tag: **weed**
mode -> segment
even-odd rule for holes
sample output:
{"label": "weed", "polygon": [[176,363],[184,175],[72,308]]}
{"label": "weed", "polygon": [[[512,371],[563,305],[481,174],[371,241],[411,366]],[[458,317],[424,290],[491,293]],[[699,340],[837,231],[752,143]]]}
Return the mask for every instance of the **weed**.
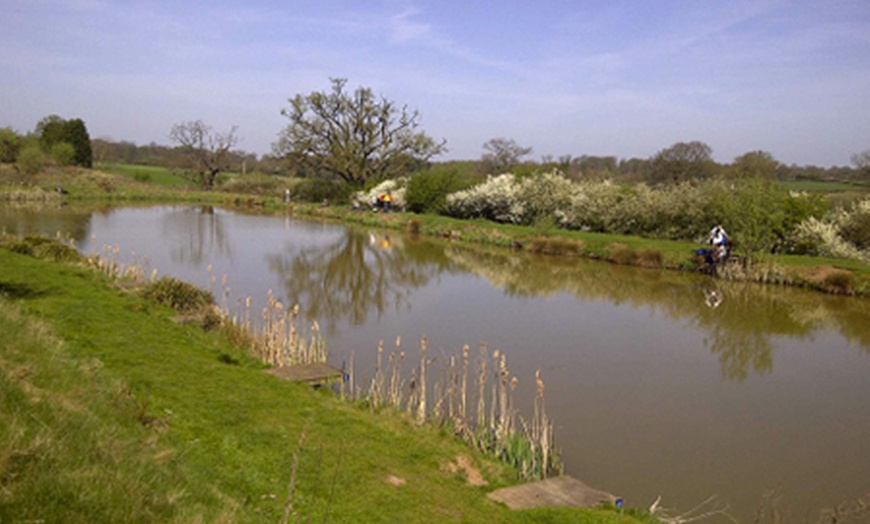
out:
{"label": "weed", "polygon": [[198,311],[214,303],[214,297],[211,292],[205,291],[185,282],[169,277],[164,277],[146,285],[142,292],[143,297],[156,303],[170,307],[180,313],[189,313]]}

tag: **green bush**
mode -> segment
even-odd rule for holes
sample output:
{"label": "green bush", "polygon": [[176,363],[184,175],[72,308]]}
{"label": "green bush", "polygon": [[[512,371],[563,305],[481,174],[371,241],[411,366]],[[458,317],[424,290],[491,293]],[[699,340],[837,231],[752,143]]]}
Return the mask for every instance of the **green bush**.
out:
{"label": "green bush", "polygon": [[416,213],[438,213],[442,210],[448,194],[464,189],[467,185],[459,177],[456,169],[441,170],[433,169],[415,174],[408,181],[405,197],[407,210]]}
{"label": "green bush", "polygon": [[143,296],[147,299],[162,305],[168,306],[180,313],[189,313],[198,311],[214,303],[213,293],[198,288],[188,283],[169,277],[164,277],[147,285],[143,291]]}
{"label": "green bush", "polygon": [[305,179],[294,188],[293,193],[294,197],[305,202],[310,202],[317,203],[326,200],[332,203],[347,203],[353,188],[348,184],[342,181],[330,180],[319,177],[312,177]]}
{"label": "green bush", "polygon": [[40,147],[36,144],[30,144],[23,148],[19,154],[17,163],[20,170],[27,175],[34,175],[39,173],[44,169],[45,163],[45,157]]}
{"label": "green bush", "polygon": [[7,128],[0,128],[0,162],[5,163],[15,163],[21,148],[21,137],[10,128],[6,127]]}
{"label": "green bush", "polygon": [[50,154],[51,158],[59,164],[65,166],[74,165],[76,153],[74,148],[71,144],[64,142],[60,142],[51,146]]}

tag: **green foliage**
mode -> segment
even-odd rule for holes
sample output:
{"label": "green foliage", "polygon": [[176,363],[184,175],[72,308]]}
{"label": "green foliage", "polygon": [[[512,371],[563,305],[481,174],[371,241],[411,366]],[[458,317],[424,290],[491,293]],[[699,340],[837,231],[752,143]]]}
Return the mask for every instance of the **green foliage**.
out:
{"label": "green foliage", "polygon": [[733,166],[735,176],[739,178],[747,178],[758,177],[771,180],[776,180],[780,163],[768,152],[764,151],[752,151],[740,156],[735,159]]}
{"label": "green foliage", "polygon": [[0,163],[15,163],[21,148],[21,137],[9,127],[0,128]]}
{"label": "green foliage", "polygon": [[171,307],[180,313],[189,313],[198,311],[213,304],[214,298],[211,292],[203,290],[185,282],[169,277],[163,277],[155,282],[148,284],[142,292],[144,297],[159,304]]}
{"label": "green foliage", "polygon": [[353,188],[348,185],[332,179],[316,177],[311,178],[306,178],[293,189],[293,196],[298,199],[305,202],[319,203],[325,200],[331,203],[346,203],[349,199]]}
{"label": "green foliage", "polygon": [[64,140],[72,145],[75,151],[74,160],[75,165],[87,168],[93,167],[93,155],[90,137],[83,120],[76,118],[66,122],[64,129],[65,135]]}
{"label": "green foliage", "polygon": [[74,164],[76,152],[72,144],[65,142],[59,142],[52,145],[50,151],[50,156],[54,161],[63,166],[69,166]]}
{"label": "green foliage", "polygon": [[681,142],[660,151],[651,160],[649,177],[650,181],[657,184],[664,183],[672,183],[710,178],[715,173],[716,165],[712,158],[712,147],[702,142],[695,141],[686,143]]}
{"label": "green foliage", "polygon": [[36,131],[39,136],[43,149],[50,152],[53,157],[55,156],[55,148],[58,144],[65,143],[70,144],[73,150],[72,160],[67,162],[69,154],[65,151],[61,154],[63,161],[57,160],[63,165],[70,165],[74,164],[82,167],[91,168],[93,163],[93,153],[90,138],[85,125],[81,119],[65,120],[55,114],[42,119],[37,125]]}
{"label": "green foliage", "polygon": [[780,251],[784,248],[787,238],[796,225],[819,212],[817,199],[794,197],[780,185],[764,178],[748,178],[736,181],[732,184],[716,186],[710,208],[710,219],[708,223],[720,223],[734,236],[736,250],[749,256]]}
{"label": "green foliage", "polygon": [[437,213],[441,212],[448,194],[464,189],[467,185],[459,177],[456,169],[438,169],[434,168],[414,174],[410,177],[405,194],[405,201],[408,210],[415,213]]}
{"label": "green foliage", "polygon": [[31,144],[24,147],[18,156],[18,160],[17,165],[21,171],[30,176],[40,173],[44,169],[45,163],[45,157],[40,147],[35,144]]}

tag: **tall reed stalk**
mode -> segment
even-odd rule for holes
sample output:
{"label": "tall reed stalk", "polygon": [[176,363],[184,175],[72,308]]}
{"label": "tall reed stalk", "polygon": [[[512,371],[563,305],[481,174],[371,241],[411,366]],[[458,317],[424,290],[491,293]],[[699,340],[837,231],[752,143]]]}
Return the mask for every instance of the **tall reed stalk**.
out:
{"label": "tall reed stalk", "polygon": [[[365,402],[374,410],[388,407],[403,411],[418,424],[428,423],[448,428],[478,450],[514,465],[522,479],[544,478],[563,469],[554,443],[553,426],[546,413],[544,399],[544,383],[539,369],[535,374],[536,392],[532,419],[528,423],[520,417],[515,408],[514,396],[519,380],[510,374],[506,354],[496,348],[490,356],[487,345],[481,344],[477,361],[478,379],[476,399],[470,397],[468,374],[473,364],[468,344],[462,348],[461,365],[456,357],[446,358],[440,376],[430,377],[431,363],[435,360],[429,358],[428,340],[424,337],[421,341],[419,365],[403,370],[404,355],[398,338],[394,351],[384,359],[384,343],[378,344],[375,368],[368,390],[354,393],[352,400]],[[467,404],[475,400],[478,406],[473,419]],[[412,373],[409,380],[402,379],[403,371]],[[494,379],[489,382],[490,368]]]}

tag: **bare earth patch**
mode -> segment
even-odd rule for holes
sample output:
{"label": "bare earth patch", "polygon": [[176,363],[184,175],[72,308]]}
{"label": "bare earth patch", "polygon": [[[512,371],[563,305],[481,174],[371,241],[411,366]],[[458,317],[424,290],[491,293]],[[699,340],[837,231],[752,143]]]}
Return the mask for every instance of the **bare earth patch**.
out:
{"label": "bare earth patch", "polygon": [[388,483],[394,486],[400,486],[406,483],[406,480],[402,478],[394,476],[395,475],[387,475],[386,479],[387,483]]}
{"label": "bare earth patch", "polygon": [[453,460],[442,467],[450,473],[464,472],[468,484],[472,486],[486,486],[488,483],[479,470],[474,467],[469,457],[463,455],[459,455]]}

